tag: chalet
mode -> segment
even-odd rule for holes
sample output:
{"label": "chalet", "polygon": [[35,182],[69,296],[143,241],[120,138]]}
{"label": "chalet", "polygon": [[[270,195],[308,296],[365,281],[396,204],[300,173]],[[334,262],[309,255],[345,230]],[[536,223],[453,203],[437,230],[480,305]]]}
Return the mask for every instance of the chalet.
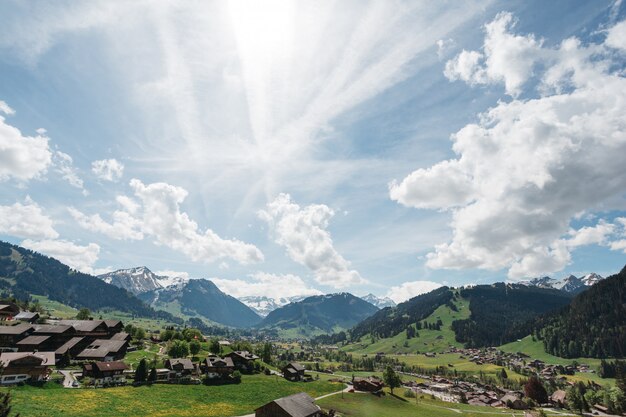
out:
{"label": "chalet", "polygon": [[104,320],[104,322],[110,335],[114,335],[114,334],[122,332],[124,328],[122,321],[118,320]]}
{"label": "chalet", "polygon": [[58,361],[64,354],[69,354],[70,358],[74,358],[87,347],[88,343],[87,339],[83,337],[73,337],[68,341],[64,344],[55,350],[55,355]]}
{"label": "chalet", "polygon": [[206,374],[210,378],[223,378],[229,376],[234,372],[235,368],[233,361],[230,357],[221,358],[217,356],[209,356],[201,363],[200,368],[202,372]]}
{"label": "chalet", "polygon": [[95,339],[105,339],[110,337],[109,330],[107,324],[102,320],[60,320],[58,325],[64,325],[73,327],[75,330],[76,336],[81,336],[90,338]]}
{"label": "chalet", "polygon": [[39,336],[50,336],[50,343],[54,345],[58,348],[69,340],[76,335],[75,330],[72,326],[64,325],[43,324],[41,325],[35,325],[35,330],[32,335]]}
{"label": "chalet", "polygon": [[22,311],[15,316],[15,320],[21,321],[29,323],[34,323],[38,321],[40,317],[39,313],[35,312]]}
{"label": "chalet", "polygon": [[567,395],[566,391],[560,390],[556,390],[550,397],[550,399],[554,404],[560,408],[563,408],[566,404],[566,399]]}
{"label": "chalet", "polygon": [[16,315],[20,314],[20,310],[19,308],[16,304],[12,303],[8,303],[6,304],[0,304],[0,321],[10,321],[14,319]]}
{"label": "chalet", "polygon": [[25,338],[33,333],[34,329],[30,324],[25,323],[21,323],[13,326],[0,326],[0,347],[5,351],[13,351],[18,349],[15,346],[17,342]]}
{"label": "chalet", "polygon": [[0,384],[10,384],[28,381],[45,381],[51,372],[50,367],[55,364],[54,352],[5,352],[0,354],[0,364],[3,368],[2,376],[0,378]]}
{"label": "chalet", "polygon": [[356,391],[374,392],[378,392],[385,386],[381,380],[375,377],[371,376],[366,378],[361,378],[357,377],[352,379],[352,385]]}
{"label": "chalet", "polygon": [[176,359],[168,359],[165,363],[165,367],[170,371],[169,380],[190,380],[196,372],[196,368],[190,359],[186,358],[178,358]]}
{"label": "chalet", "polygon": [[284,378],[290,381],[300,381],[304,379],[305,371],[305,367],[300,364],[295,362],[291,362],[281,369],[283,374]]}
{"label": "chalet", "polygon": [[54,351],[53,339],[49,336],[32,335],[23,339],[16,343],[19,352],[49,351]]}
{"label": "chalet", "polygon": [[246,369],[250,367],[254,362],[254,361],[259,359],[259,357],[247,351],[233,351],[225,356],[231,358],[233,362],[235,367],[239,369]]}
{"label": "chalet", "polygon": [[101,339],[97,339],[92,342],[81,352],[75,357],[79,360],[99,361],[106,362],[121,360],[125,355],[128,346],[128,342],[124,341]]}
{"label": "chalet", "polygon": [[97,386],[112,385],[122,385],[126,383],[124,372],[128,367],[123,361],[113,361],[105,362],[97,361],[89,363],[83,365],[83,376],[92,378],[93,385]]}
{"label": "chalet", "polygon": [[502,403],[506,404],[508,408],[519,410],[525,410],[529,408],[527,404],[521,400],[521,398],[513,393],[508,393],[499,399]]}
{"label": "chalet", "polygon": [[255,410],[255,417],[320,417],[322,416],[320,408],[314,404],[314,399],[305,393],[299,393],[293,395],[275,400],[260,407]]}

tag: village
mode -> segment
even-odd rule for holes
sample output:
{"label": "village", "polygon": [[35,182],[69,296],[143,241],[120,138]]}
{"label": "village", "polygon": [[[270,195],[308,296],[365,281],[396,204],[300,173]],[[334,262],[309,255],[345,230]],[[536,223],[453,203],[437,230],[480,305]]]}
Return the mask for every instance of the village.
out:
{"label": "village", "polygon": [[[324,355],[339,355],[337,346],[312,346],[304,341],[299,345],[297,354],[277,341],[275,345],[264,341],[264,347],[270,346],[269,359],[247,350],[233,350],[229,340],[217,340],[217,351],[193,361],[184,351],[178,358],[164,353],[163,334],[152,334],[138,344],[157,347],[162,360],[157,364],[156,358],[151,362],[145,358],[138,362],[126,360],[138,350],[137,342],[120,320],[78,319],[42,319],[37,312],[21,311],[15,303],[0,304],[0,363],[3,369],[0,379],[0,385],[43,384],[53,379],[68,389],[99,389],[118,386],[152,384],[207,385],[238,384],[242,374],[260,374],[271,375],[292,382],[310,382],[325,374],[329,380],[340,384],[340,390],[349,393],[362,393],[383,394],[386,385],[381,373],[387,365],[404,378],[397,387],[414,396],[425,395],[445,402],[504,409],[527,410],[534,406],[546,408],[563,408],[567,406],[567,387],[574,385],[563,377],[578,372],[594,373],[589,365],[577,364],[564,366],[547,364],[522,353],[506,353],[495,348],[477,349],[450,348],[442,354],[455,354],[478,365],[491,364],[505,367],[520,374],[539,377],[545,385],[557,387],[543,404],[532,404],[521,389],[511,389],[510,385],[487,382],[455,373],[449,370],[421,373],[401,365],[397,359],[387,360],[382,352],[375,355],[371,375],[349,376],[318,366]],[[293,417],[326,415],[308,394],[303,392],[276,399],[256,409],[255,416],[278,416]],[[194,330],[194,341],[206,342],[205,337]],[[317,358],[314,367],[308,362],[299,363],[297,359]],[[597,405],[595,411],[603,415],[607,410]],[[422,353],[427,358],[436,358],[438,353]],[[276,360],[271,367],[272,355]]]}

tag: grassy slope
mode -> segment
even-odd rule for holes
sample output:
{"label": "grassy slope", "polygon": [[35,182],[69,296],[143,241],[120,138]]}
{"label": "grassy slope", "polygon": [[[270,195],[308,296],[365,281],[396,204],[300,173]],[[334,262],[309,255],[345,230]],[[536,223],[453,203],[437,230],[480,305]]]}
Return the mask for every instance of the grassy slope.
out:
{"label": "grassy slope", "polygon": [[[471,406],[462,404],[447,403],[425,397],[417,399],[419,404],[415,405],[415,399],[403,398],[403,389],[395,389],[396,396],[391,396],[388,392],[384,397],[379,397],[369,394],[344,394],[343,398],[339,395],[334,395],[317,401],[318,405],[326,410],[333,409],[339,412],[342,416],[351,417],[412,417],[416,416],[425,417],[485,417],[508,416],[523,416],[523,412],[497,409],[486,407]],[[551,415],[549,410],[547,415]]]}
{"label": "grassy slope", "polygon": [[103,389],[64,389],[53,385],[46,388],[37,388],[26,386],[12,389],[14,411],[24,416],[35,417],[109,417],[113,416],[140,417],[146,416],[163,417],[204,416],[209,417],[236,416],[251,413],[255,408],[276,398],[304,391],[315,397],[341,389],[342,385],[321,380],[308,383],[291,383],[281,378],[256,375],[243,377],[242,384],[236,385],[214,386],[155,385],[151,387],[127,387]]}
{"label": "grassy slope", "polygon": [[[469,318],[469,301],[459,298],[454,302],[459,311],[455,312],[445,305],[439,307],[425,320],[430,323],[435,323],[438,319],[442,320],[443,324],[440,331],[423,329],[418,331],[419,337],[406,340],[406,336],[406,332],[402,332],[392,337],[384,339],[371,343],[371,339],[368,335],[361,338],[361,342],[348,345],[342,348],[342,350],[355,353],[370,354],[378,352],[391,353],[442,352],[450,346],[463,347],[460,343],[456,342],[454,332],[451,328],[452,321]],[[403,345],[407,342],[408,346]]]}

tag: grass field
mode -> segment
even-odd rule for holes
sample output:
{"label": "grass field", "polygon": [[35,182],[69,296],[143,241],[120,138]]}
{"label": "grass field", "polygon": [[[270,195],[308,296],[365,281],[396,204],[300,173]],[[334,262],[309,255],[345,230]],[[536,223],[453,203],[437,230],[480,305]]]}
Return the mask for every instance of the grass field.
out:
{"label": "grass field", "polygon": [[28,386],[12,388],[14,412],[18,412],[25,417],[107,417],[114,416],[137,417],[149,416],[156,417],[216,417],[237,416],[252,413],[255,408],[277,398],[304,391],[313,397],[340,390],[344,385],[322,380],[306,383],[294,383],[272,376],[256,375],[250,376],[244,375],[241,385],[212,386],[194,385],[156,385],[149,387],[126,387],[102,389],[64,389],[55,384],[49,384],[42,389]]}
{"label": "grass field", "polygon": [[523,416],[523,412],[514,412],[510,410],[504,410],[487,407],[481,407],[450,403],[434,400],[427,397],[419,398],[416,406],[414,398],[403,398],[403,389],[396,389],[394,397],[387,392],[385,396],[379,397],[369,394],[363,394],[347,393],[343,395],[334,395],[317,401],[318,405],[326,410],[334,409],[343,416],[350,417],[412,417],[416,416],[425,417],[489,417],[512,416]]}
{"label": "grass field", "polygon": [[366,354],[370,354],[378,352],[391,353],[406,353],[441,352],[446,350],[449,346],[462,347],[462,344],[456,342],[454,332],[451,328],[452,321],[468,318],[470,313],[469,310],[469,301],[459,298],[455,303],[458,309],[456,312],[452,310],[447,306],[443,305],[439,307],[429,316],[425,320],[430,323],[434,323],[438,320],[442,321],[441,331],[423,329],[418,331],[419,337],[408,339],[406,337],[406,333],[402,332],[392,337],[376,341],[371,344],[369,335],[361,338],[361,342],[345,346],[341,349],[348,352]]}

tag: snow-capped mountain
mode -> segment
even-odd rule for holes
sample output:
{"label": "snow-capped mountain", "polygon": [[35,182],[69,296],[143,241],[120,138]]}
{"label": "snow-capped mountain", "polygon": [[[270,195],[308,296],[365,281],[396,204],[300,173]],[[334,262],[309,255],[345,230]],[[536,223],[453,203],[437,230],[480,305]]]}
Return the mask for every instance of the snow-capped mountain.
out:
{"label": "snow-capped mountain", "polygon": [[245,296],[238,299],[262,317],[266,317],[271,312],[290,303],[303,300],[306,296],[283,297],[275,298],[264,296]]}
{"label": "snow-capped mountain", "polygon": [[371,293],[359,298],[372,304],[380,309],[387,307],[393,307],[397,305],[393,300],[388,297],[379,297]]}
{"label": "snow-capped mountain", "polygon": [[555,279],[548,277],[535,278],[528,281],[522,281],[520,284],[545,288],[557,289],[569,293],[578,293],[604,279],[603,277],[595,273],[591,273],[578,278],[577,276],[571,275],[560,280]]}
{"label": "snow-capped mountain", "polygon": [[108,283],[127,290],[135,295],[168,287],[182,284],[188,280],[180,277],[170,277],[157,275],[146,267],[142,266],[128,269],[122,269],[97,276],[107,283]]}

